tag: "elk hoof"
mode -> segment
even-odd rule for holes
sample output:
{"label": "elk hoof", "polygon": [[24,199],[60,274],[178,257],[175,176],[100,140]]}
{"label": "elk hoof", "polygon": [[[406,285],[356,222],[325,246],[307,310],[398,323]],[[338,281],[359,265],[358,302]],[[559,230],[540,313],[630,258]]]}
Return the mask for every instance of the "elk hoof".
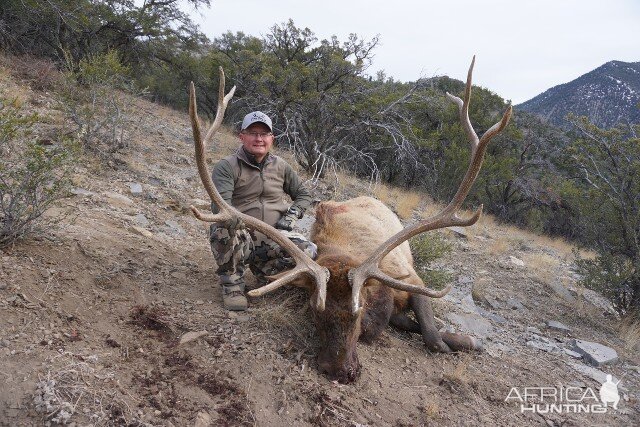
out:
{"label": "elk hoof", "polygon": [[430,351],[436,353],[450,353],[452,352],[451,348],[443,341],[442,340],[432,343],[426,343],[429,350]]}
{"label": "elk hoof", "polygon": [[481,341],[473,336],[446,332],[443,332],[441,335],[443,340],[452,350],[457,351],[483,351],[483,346]]}

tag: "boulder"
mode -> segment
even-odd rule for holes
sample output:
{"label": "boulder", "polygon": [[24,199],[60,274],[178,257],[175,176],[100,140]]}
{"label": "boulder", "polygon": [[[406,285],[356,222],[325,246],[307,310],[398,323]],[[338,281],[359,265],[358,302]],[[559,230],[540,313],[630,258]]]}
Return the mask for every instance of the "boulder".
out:
{"label": "boulder", "polygon": [[[564,362],[578,372],[602,384],[606,382],[607,373],[593,367],[585,365],[577,361],[571,360]],[[614,383],[618,383],[619,380],[614,375],[612,379]],[[626,388],[620,385],[619,386],[619,390],[625,390]]]}
{"label": "boulder", "polygon": [[464,332],[475,336],[479,338],[485,338],[493,333],[494,329],[490,322],[477,314],[468,314],[448,313],[446,316],[448,320]]}
{"label": "boulder", "polygon": [[579,340],[572,340],[573,350],[574,350],[583,356],[586,361],[595,366],[600,366],[618,361],[618,356],[616,350],[614,349],[598,343]]}

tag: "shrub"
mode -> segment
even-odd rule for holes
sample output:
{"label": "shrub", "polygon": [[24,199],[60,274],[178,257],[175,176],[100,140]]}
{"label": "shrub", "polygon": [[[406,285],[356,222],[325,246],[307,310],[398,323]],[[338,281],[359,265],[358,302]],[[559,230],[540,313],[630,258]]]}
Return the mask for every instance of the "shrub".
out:
{"label": "shrub", "polygon": [[576,251],[576,270],[582,277],[579,283],[586,287],[600,292],[610,300],[618,313],[625,314],[639,313],[640,301],[640,295],[638,291],[640,287],[640,271],[631,261],[628,257],[620,255],[600,254],[593,259],[580,258]]}
{"label": "shrub", "polygon": [[433,262],[451,252],[452,248],[450,243],[440,234],[422,234],[412,238],[409,242],[414,259],[415,270],[428,287],[436,289],[442,289],[450,281],[452,277],[450,273],[445,271],[432,269],[430,266]]}
{"label": "shrub", "polygon": [[41,91],[58,89],[64,83],[64,76],[58,69],[55,63],[48,59],[35,57],[30,55],[5,57],[0,60],[7,69],[14,75],[27,81],[32,89]]}
{"label": "shrub", "polygon": [[49,225],[56,222],[56,218],[43,219],[43,214],[54,202],[64,196],[69,184],[69,175],[75,151],[73,143],[67,140],[57,144],[45,145],[37,140],[32,131],[34,126],[41,118],[36,114],[26,114],[14,102],[0,99],[0,247],[6,246],[29,233],[38,230],[40,225]]}
{"label": "shrub", "polygon": [[66,82],[61,94],[65,111],[69,117],[77,127],[76,132],[84,147],[91,150],[101,152],[113,152],[128,145],[128,136],[127,121],[131,107],[125,98],[125,92],[135,96],[143,95],[144,91],[137,89],[129,77],[130,70],[121,63],[115,50],[102,55],[91,55],[75,64],[67,62]]}

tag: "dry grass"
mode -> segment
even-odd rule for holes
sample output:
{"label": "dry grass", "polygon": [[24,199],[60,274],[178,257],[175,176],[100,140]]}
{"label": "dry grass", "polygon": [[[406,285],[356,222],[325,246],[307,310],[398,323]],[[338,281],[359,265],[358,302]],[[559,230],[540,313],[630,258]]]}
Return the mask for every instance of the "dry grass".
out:
{"label": "dry grass", "polygon": [[[409,191],[379,183],[373,190],[373,196],[394,210],[401,219],[408,220],[412,218],[415,211],[419,207],[423,200],[427,200],[427,206],[429,206],[430,198],[423,193],[421,193],[414,191]],[[424,217],[424,213],[420,211],[420,215]]]}
{"label": "dry grass", "polygon": [[11,74],[23,80],[28,82],[31,87],[36,90],[54,90],[58,88],[62,85],[65,76],[58,70],[56,66],[51,60],[38,58],[34,56],[26,55],[20,56],[4,56],[0,61],[1,66],[8,62],[8,68]]}
{"label": "dry grass", "polygon": [[626,350],[633,351],[640,348],[640,318],[636,315],[626,315],[621,321],[619,325],[619,337],[625,342],[624,347]]}
{"label": "dry grass", "polygon": [[431,217],[444,208],[444,205],[441,204],[434,201],[429,197],[425,197],[426,205],[420,213],[420,218],[425,219]]}
{"label": "dry grass", "polygon": [[461,355],[460,359],[452,369],[444,373],[444,378],[456,384],[464,385],[469,382],[469,368],[471,361],[471,354],[466,354]]}
{"label": "dry grass", "polygon": [[487,249],[488,253],[493,256],[501,255],[511,250],[512,246],[510,239],[506,235],[506,233],[502,233],[498,234],[493,234],[497,237],[491,241]]}
{"label": "dry grass", "polygon": [[557,277],[558,269],[560,265],[560,260],[545,253],[527,253],[523,255],[523,260],[528,268],[532,271],[541,282],[545,283],[549,283]]}
{"label": "dry grass", "polygon": [[589,260],[595,260],[598,254],[594,251],[590,250],[576,248],[579,258]]}
{"label": "dry grass", "polygon": [[486,277],[480,277],[473,283],[471,293],[473,300],[479,303],[480,302],[484,301],[484,298],[487,294],[487,290],[490,286],[490,278]]}
{"label": "dry grass", "polygon": [[429,402],[424,408],[424,413],[427,418],[431,419],[435,419],[440,417],[440,406],[435,402]]}
{"label": "dry grass", "polygon": [[373,196],[379,200],[383,203],[388,206],[392,206],[393,199],[392,195],[393,193],[390,187],[385,184],[381,183],[376,186],[373,191]]}
{"label": "dry grass", "polygon": [[397,200],[397,204],[396,209],[398,215],[402,219],[407,220],[412,218],[414,211],[417,209],[421,202],[422,198],[420,194],[416,192],[412,191],[408,191],[403,194],[400,194]]}
{"label": "dry grass", "polygon": [[535,234],[536,235],[531,235],[532,239],[537,245],[554,249],[563,259],[571,259],[573,250],[576,247],[562,238],[546,236],[545,235]]}
{"label": "dry grass", "polygon": [[6,102],[12,107],[18,109],[22,108],[27,102],[29,98],[29,91],[22,87],[18,86],[10,80],[1,79],[0,84],[0,91],[2,99]]}
{"label": "dry grass", "polygon": [[33,401],[36,411],[43,413],[47,425],[65,425],[74,420],[83,425],[138,425],[133,412],[117,390],[118,384],[114,372],[103,370],[97,363],[99,359],[98,355],[83,356],[67,352],[53,357],[49,364],[59,364],[61,358],[64,365],[54,370],[49,370],[44,378],[40,379],[33,397]]}
{"label": "dry grass", "polygon": [[260,329],[265,329],[285,335],[293,339],[297,342],[298,347],[309,348],[312,344],[312,340],[315,333],[311,319],[311,309],[309,303],[309,296],[307,291],[303,289],[294,287],[287,287],[261,298],[261,302],[253,306],[253,320],[257,322]]}

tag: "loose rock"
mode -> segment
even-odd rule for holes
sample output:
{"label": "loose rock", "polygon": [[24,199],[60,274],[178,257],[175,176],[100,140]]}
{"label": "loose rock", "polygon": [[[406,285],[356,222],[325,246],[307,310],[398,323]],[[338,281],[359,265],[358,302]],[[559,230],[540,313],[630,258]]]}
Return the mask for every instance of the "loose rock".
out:
{"label": "loose rock", "polygon": [[448,227],[447,229],[453,233],[456,237],[467,239],[469,238],[469,234],[464,228],[460,227],[454,227],[456,226],[452,227]]}
{"label": "loose rock", "polygon": [[508,308],[515,310],[525,309],[525,307],[518,299],[514,298],[510,298],[505,301],[505,302]]}
{"label": "loose rock", "polygon": [[[570,366],[577,371],[590,378],[602,384],[606,382],[607,373],[593,367],[585,365],[579,362],[572,360],[564,362]],[[612,379],[614,383],[618,383],[618,380],[614,375]],[[619,386],[620,390],[625,390],[625,387]]]}
{"label": "loose rock", "polygon": [[598,343],[579,340],[573,340],[572,343],[575,351],[583,355],[584,359],[595,366],[603,366],[601,365],[612,363],[618,360],[617,352],[614,349]]}
{"label": "loose rock", "polygon": [[72,194],[86,197],[95,196],[96,196],[96,193],[80,188],[72,188],[70,191]]}
{"label": "loose rock", "polygon": [[547,328],[563,332],[570,332],[571,330],[569,327],[560,322],[551,320],[552,321],[547,321]]}
{"label": "loose rock", "polygon": [[532,340],[525,343],[529,347],[535,348],[546,352],[555,353],[560,353],[562,350],[556,345],[550,342],[536,341]]}
{"label": "loose rock", "polygon": [[197,414],[194,425],[194,427],[208,427],[211,425],[212,421],[211,417],[207,412],[203,411],[202,411]]}
{"label": "loose rock", "polygon": [[143,192],[143,189],[141,184],[139,183],[129,183],[130,191],[133,196],[141,196]]}
{"label": "loose rock", "polygon": [[181,339],[180,337],[179,345],[182,345],[192,341],[194,341],[202,337],[207,335],[209,333],[205,330],[201,330],[203,331],[194,331],[188,332],[182,335]]}
{"label": "loose rock", "polygon": [[566,287],[560,283],[552,281],[546,285],[555,293],[567,302],[571,303],[575,303],[577,301],[574,297]]}
{"label": "loose rock", "polygon": [[475,336],[481,338],[485,338],[493,333],[494,329],[490,322],[477,314],[466,314],[448,313],[446,316],[449,321],[457,326],[462,330]]}
{"label": "loose rock", "polygon": [[524,267],[525,265],[524,261],[520,259],[513,256],[510,256],[509,258],[511,262],[512,263],[517,266]]}
{"label": "loose rock", "polygon": [[107,200],[109,204],[115,207],[126,207],[134,204],[134,202],[129,198],[123,195],[113,192],[106,192],[102,194]]}
{"label": "loose rock", "polygon": [[582,355],[581,354],[566,348],[562,350],[564,351],[564,353],[576,359],[581,359],[582,357]]}

